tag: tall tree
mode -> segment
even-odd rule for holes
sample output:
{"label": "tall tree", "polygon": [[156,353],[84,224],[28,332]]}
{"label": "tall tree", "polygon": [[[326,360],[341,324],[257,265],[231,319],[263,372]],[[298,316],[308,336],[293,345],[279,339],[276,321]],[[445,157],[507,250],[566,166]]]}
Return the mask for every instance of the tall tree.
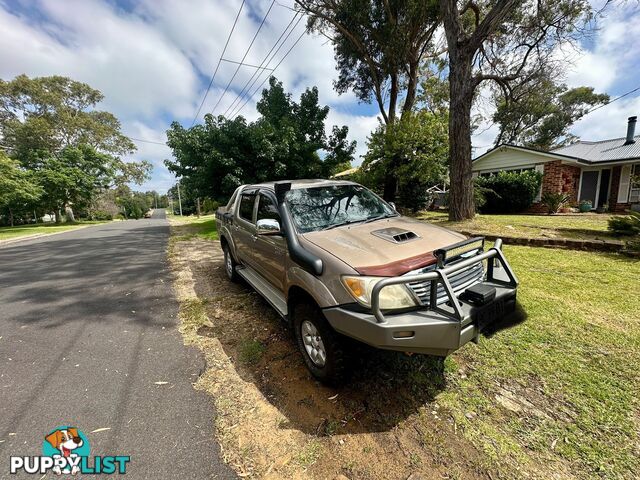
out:
{"label": "tall tree", "polygon": [[440,0],[440,10],[448,47],[450,100],[449,139],[451,162],[451,176],[449,217],[453,220],[471,219],[475,214],[471,164],[471,111],[473,100],[479,85],[486,81],[493,81],[508,98],[515,84],[528,82],[542,68],[548,67],[557,62],[557,45],[573,41],[584,33],[583,26],[592,16],[591,7],[587,0],[494,0],[483,2],[467,1],[462,4],[457,0]]}
{"label": "tall tree", "polygon": [[569,128],[579,119],[595,106],[604,104],[610,100],[608,94],[596,94],[593,88],[584,86],[569,89],[563,84],[557,84],[546,75],[538,81],[528,83],[513,89],[508,97],[498,90],[495,98],[497,107],[492,120],[501,127],[494,143],[512,143],[544,150],[549,150],[566,144],[577,138],[569,133]]}
{"label": "tall tree", "polygon": [[268,89],[264,90],[257,106],[260,116],[255,122],[249,123],[241,116],[231,120],[221,117],[205,116],[205,124],[186,129],[175,121],[167,132],[168,145],[172,148],[175,160],[165,160],[169,169],[182,179],[181,186],[193,196],[223,201],[241,184],[291,178],[327,177],[352,160],[356,142],[347,141],[348,127],[334,127],[328,137],[324,128],[330,108],[318,104],[318,90],[312,87],[301,94],[299,102],[295,102],[278,81],[272,77]]}
{"label": "tall tree", "polygon": [[403,161],[397,172],[399,177],[398,198],[402,206],[415,211],[425,207],[428,199],[427,188],[435,184],[442,183],[446,177],[448,154],[447,116],[422,110],[415,113],[407,114],[393,125],[381,126],[369,137],[368,150],[361,169],[361,181],[378,191],[383,184],[388,162],[401,157]]}
{"label": "tall tree", "polygon": [[142,183],[148,176],[152,164],[145,161],[139,162],[127,161],[122,157],[135,151],[135,146],[128,137],[122,134],[119,120],[112,113],[94,109],[104,96],[99,91],[86,84],[61,76],[30,78],[25,75],[20,75],[10,81],[0,80],[0,140],[8,147],[12,157],[20,161],[22,167],[32,172],[47,193],[42,198],[43,206],[56,212],[56,220],[60,219],[60,209],[66,208],[73,219],[73,211],[69,210],[71,205],[83,206],[88,204],[92,196],[110,185],[121,185],[129,182]]}
{"label": "tall tree", "polygon": [[5,144],[13,148],[18,157],[25,159],[30,158],[33,152],[40,150],[51,152],[57,152],[68,146],[89,145],[98,151],[115,155],[124,155],[134,152],[136,148],[129,138],[122,134],[119,120],[112,113],[93,109],[103,98],[102,93],[86,84],[61,76],[30,78],[25,75],[20,75],[10,81],[0,80],[0,134]]}
{"label": "tall tree", "polygon": [[[416,100],[420,67],[426,56],[433,54],[432,41],[438,25],[438,0],[296,0],[297,5],[309,15],[308,28],[328,36],[333,43],[339,76],[334,88],[340,93],[352,90],[361,101],[368,103],[375,99],[385,125],[391,125],[396,122],[398,106],[401,101],[401,115],[411,112]],[[389,162],[384,191],[386,200],[394,200],[398,182],[397,170],[403,160],[399,158]]]}

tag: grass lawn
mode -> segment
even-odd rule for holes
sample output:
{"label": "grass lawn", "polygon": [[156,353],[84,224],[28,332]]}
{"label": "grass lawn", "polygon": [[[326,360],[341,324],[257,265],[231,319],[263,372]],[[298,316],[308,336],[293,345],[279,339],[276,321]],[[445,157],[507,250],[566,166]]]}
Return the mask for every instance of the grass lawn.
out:
{"label": "grass lawn", "polygon": [[611,215],[607,214],[561,215],[498,215],[478,214],[474,219],[460,222],[449,222],[448,213],[441,211],[427,211],[418,213],[417,218],[456,230],[461,230],[488,235],[501,235],[515,237],[539,237],[581,239],[616,239],[607,229],[607,223]]}
{"label": "grass lawn", "polygon": [[63,231],[76,229],[83,226],[105,223],[104,221],[81,221],[74,224],[54,224],[56,223],[38,224],[22,225],[11,227],[0,227],[0,240],[5,240],[38,234],[59,232]]}
{"label": "grass lawn", "polygon": [[540,472],[542,478],[558,477],[589,478],[634,478],[640,467],[640,312],[640,263],[618,255],[512,246],[506,246],[505,252],[520,280],[519,301],[528,317],[522,324],[498,332],[491,339],[483,338],[478,346],[470,344],[447,359],[448,380],[454,383],[437,397],[438,402],[449,409],[462,431],[496,463],[508,471],[516,468],[533,473]]}
{"label": "grass lawn", "polygon": [[203,215],[199,218],[196,216],[187,216],[181,217],[178,215],[170,215],[168,216],[175,231],[175,235],[179,236],[178,240],[186,240],[195,237],[199,237],[211,240],[218,240],[218,235],[215,220],[215,214],[211,214],[209,215]]}

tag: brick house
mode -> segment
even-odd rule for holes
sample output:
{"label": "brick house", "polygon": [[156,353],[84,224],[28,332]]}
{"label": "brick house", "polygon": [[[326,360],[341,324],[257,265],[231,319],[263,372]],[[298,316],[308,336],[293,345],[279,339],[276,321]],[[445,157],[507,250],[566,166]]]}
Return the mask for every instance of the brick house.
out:
{"label": "brick house", "polygon": [[490,175],[502,171],[514,171],[535,170],[543,173],[543,183],[537,198],[531,209],[532,212],[546,212],[546,208],[540,202],[541,195],[547,192],[568,193],[571,198],[571,204],[577,204],[581,201],[590,200],[594,209],[607,205],[610,211],[621,212],[630,209],[640,209],[640,141],[640,135],[635,136],[636,117],[629,117],[626,137],[593,142],[581,140],[573,144],[549,151],[544,151],[512,145],[502,144],[474,159],[472,169],[474,176]]}

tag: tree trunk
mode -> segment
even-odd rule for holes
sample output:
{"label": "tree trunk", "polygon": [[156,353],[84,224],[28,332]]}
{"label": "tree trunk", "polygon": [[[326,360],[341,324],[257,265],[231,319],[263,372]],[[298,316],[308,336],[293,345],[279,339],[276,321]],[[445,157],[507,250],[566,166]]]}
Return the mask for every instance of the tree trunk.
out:
{"label": "tree trunk", "polygon": [[472,174],[471,143],[471,109],[473,97],[471,57],[463,55],[461,51],[456,51],[453,55],[450,51],[450,74],[449,78],[450,88],[449,146],[450,166],[449,219],[453,221],[471,219],[475,216],[474,193]]}
{"label": "tree trunk", "polygon": [[55,211],[55,222],[56,224],[60,224],[61,222],[61,213],[59,208],[58,207]]}
{"label": "tree trunk", "polygon": [[67,217],[67,222],[71,223],[75,223],[75,218],[74,213],[71,207],[70,206],[66,206],[65,209],[65,213]]}
{"label": "tree trunk", "polygon": [[9,216],[10,226],[13,227],[14,225],[14,218],[11,207],[10,209],[9,207]]}
{"label": "tree trunk", "polygon": [[197,218],[200,218],[201,214],[200,202],[200,198],[198,196],[196,200],[197,212]]}

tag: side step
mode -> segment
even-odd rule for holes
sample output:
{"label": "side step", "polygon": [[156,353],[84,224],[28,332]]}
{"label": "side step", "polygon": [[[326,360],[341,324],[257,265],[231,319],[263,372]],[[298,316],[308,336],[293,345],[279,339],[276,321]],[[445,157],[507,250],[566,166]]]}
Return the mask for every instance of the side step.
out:
{"label": "side step", "polygon": [[236,269],[237,273],[275,308],[279,315],[286,319],[288,312],[287,303],[284,295],[252,268],[248,266],[237,266]]}

